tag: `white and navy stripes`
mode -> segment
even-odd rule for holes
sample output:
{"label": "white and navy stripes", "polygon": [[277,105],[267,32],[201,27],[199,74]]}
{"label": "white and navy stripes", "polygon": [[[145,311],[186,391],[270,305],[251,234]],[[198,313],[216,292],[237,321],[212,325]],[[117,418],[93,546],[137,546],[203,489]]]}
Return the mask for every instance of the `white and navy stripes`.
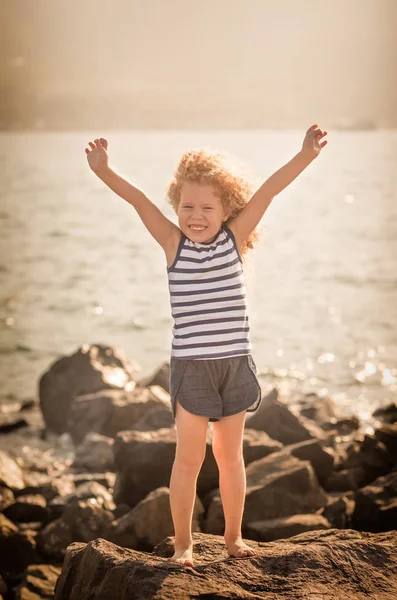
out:
{"label": "white and navy stripes", "polygon": [[173,265],[167,268],[172,315],[174,319],[172,349],[171,353],[175,358],[196,359],[222,358],[250,354],[249,327],[246,294],[242,261],[232,231],[224,224],[212,243],[195,243],[182,234]]}

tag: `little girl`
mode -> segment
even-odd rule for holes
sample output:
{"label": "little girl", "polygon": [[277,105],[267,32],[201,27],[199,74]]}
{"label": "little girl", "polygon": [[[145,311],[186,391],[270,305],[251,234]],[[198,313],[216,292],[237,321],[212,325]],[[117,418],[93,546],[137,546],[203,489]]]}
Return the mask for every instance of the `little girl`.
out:
{"label": "little girl", "polygon": [[193,549],[191,525],[196,492],[196,482],[205,454],[208,421],[213,423],[213,451],[219,470],[220,491],[225,520],[224,538],[229,557],[244,558],[257,553],[243,542],[241,528],[246,489],[245,469],[242,450],[242,443],[246,412],[256,411],[261,403],[261,389],[258,382],[248,334],[249,326],[242,264],[244,255],[257,239],[255,229],[273,198],[287,186],[315,159],[328,141],[319,141],[328,133],[313,125],[307,130],[301,149],[290,161],[277,171],[252,195],[249,184],[225,165],[222,155],[201,150],[187,152],[182,156],[168,190],[168,197],[178,216],[178,226],[169,220],[145,194],[123,178],[110,167],[106,139],[95,139],[85,150],[90,168],[114,192],[133,206],[146,227],[165,252],[172,312],[174,320],[170,370],[170,397],[177,433],[176,453],[170,481],[170,502],[175,533],[174,554],[170,560],[193,567]]}

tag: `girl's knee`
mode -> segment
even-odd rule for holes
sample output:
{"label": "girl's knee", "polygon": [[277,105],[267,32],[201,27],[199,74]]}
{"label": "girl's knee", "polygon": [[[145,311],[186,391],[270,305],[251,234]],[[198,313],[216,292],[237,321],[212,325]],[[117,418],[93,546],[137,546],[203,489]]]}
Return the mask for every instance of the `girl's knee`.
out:
{"label": "girl's knee", "polygon": [[197,475],[201,468],[204,461],[204,455],[199,456],[191,454],[186,451],[177,451],[175,457],[174,464],[174,468],[183,471],[187,474]]}

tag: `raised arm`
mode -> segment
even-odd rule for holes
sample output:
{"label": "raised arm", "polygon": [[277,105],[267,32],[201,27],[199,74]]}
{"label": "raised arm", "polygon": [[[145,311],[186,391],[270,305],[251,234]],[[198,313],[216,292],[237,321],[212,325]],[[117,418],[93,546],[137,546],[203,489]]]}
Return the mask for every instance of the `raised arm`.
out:
{"label": "raised arm", "polygon": [[162,246],[166,253],[176,247],[180,239],[180,229],[166,217],[150,199],[140,190],[125,179],[109,166],[109,156],[107,150],[107,140],[101,138],[89,143],[90,149],[85,149],[89,166],[96,175],[114,192],[134,207],[145,226],[157,242]]}
{"label": "raised arm", "polygon": [[318,142],[328,133],[317,128],[317,125],[314,125],[307,130],[302,146],[302,149],[287,163],[267,179],[257,191],[253,195],[249,201],[236,217],[227,224],[233,232],[235,236],[238,247],[245,241],[258,224],[274,197],[284,189],[317,157],[321,150],[327,143],[328,141]]}

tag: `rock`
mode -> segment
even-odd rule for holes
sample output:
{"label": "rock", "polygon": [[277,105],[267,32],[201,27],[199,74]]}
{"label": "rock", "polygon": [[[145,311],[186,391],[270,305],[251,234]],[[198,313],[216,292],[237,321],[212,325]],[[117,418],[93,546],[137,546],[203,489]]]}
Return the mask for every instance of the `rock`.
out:
{"label": "rock", "polygon": [[15,499],[15,502],[4,511],[5,516],[14,522],[25,522],[38,521],[42,523],[47,522],[49,515],[47,508],[47,503],[44,497],[39,494],[29,494],[25,495],[19,496]]}
{"label": "rock", "polygon": [[[248,518],[250,522],[283,517],[303,513],[313,513],[327,504],[327,498],[319,484],[312,467],[308,461],[302,461],[283,451],[279,451],[252,463],[246,469],[247,485],[243,518],[243,534],[246,535],[245,524],[246,526]],[[216,495],[212,501],[208,511],[205,532],[221,535],[224,530],[224,516],[220,496]]]}
{"label": "rock", "polygon": [[28,565],[38,561],[38,555],[36,549],[36,533],[29,531],[20,532],[16,526],[2,514],[0,512],[0,573],[3,577],[14,579],[20,577]]}
{"label": "rock", "polygon": [[259,541],[270,541],[292,537],[299,534],[307,531],[331,529],[331,526],[327,519],[317,514],[298,514],[287,517],[258,521],[248,522],[246,527],[247,537]]}
{"label": "rock", "polygon": [[0,486],[0,512],[4,512],[7,507],[14,503],[15,497],[13,492],[9,488],[4,486]]}
{"label": "rock", "polygon": [[355,494],[355,509],[352,518],[352,524],[354,528],[361,530],[376,532],[386,531],[394,529],[397,530],[397,469],[388,474],[378,478],[370,484],[359,490]]}
{"label": "rock", "polygon": [[321,486],[328,479],[332,471],[334,464],[334,455],[330,450],[323,447],[319,441],[315,439],[311,439],[286,446],[284,451],[302,460],[308,460],[311,464],[318,480]]}
{"label": "rock", "polygon": [[0,485],[7,487],[14,491],[23,489],[25,485],[22,469],[18,464],[9,454],[5,452],[0,450]]}
{"label": "rock", "polygon": [[[339,600],[369,598],[389,600],[397,596],[397,555],[396,550],[397,532],[389,532],[376,534],[332,529],[307,532],[286,540],[265,543],[249,542],[251,546],[258,548],[259,555],[241,560],[228,558],[222,538],[194,532],[195,567],[191,568],[171,563],[155,552],[151,555],[133,550],[119,547],[103,539],[97,539],[87,544],[74,543],[67,550],[61,574],[56,585],[54,600],[88,600],[102,599],[105,592],[107,600],[146,600],[151,597],[160,600],[186,600],[190,598],[210,598],[224,600],[240,598],[290,600],[313,599]],[[168,546],[162,541],[161,548],[169,556],[172,552],[173,539],[168,538]]]}
{"label": "rock", "polygon": [[384,407],[380,407],[374,411],[372,416],[381,420],[387,423],[393,424],[397,422],[397,403],[390,403]]}
{"label": "rock", "polygon": [[140,379],[137,383],[137,386],[142,387],[159,386],[163,388],[169,394],[170,366],[169,362],[164,362],[153,374],[145,378]]}
{"label": "rock", "polygon": [[392,424],[385,424],[375,430],[373,435],[375,439],[383,444],[386,448],[389,453],[392,457],[396,457],[397,462],[397,422]]}
{"label": "rock", "polygon": [[46,564],[28,565],[23,580],[16,590],[16,600],[40,600],[53,599],[56,582],[61,572],[61,567]]}
{"label": "rock", "polygon": [[113,454],[113,439],[94,432],[89,432],[84,438],[81,444],[76,449],[76,453],[75,458],[72,464],[72,468],[96,472],[108,470],[110,471],[115,470]]}
{"label": "rock", "polygon": [[[386,473],[396,464],[396,456],[390,453],[384,443],[376,439],[375,435],[365,435],[359,434],[346,449],[337,467],[337,471],[341,471],[348,470],[355,486],[350,489],[357,489],[363,487],[372,481],[377,477]],[[332,489],[337,491],[330,480],[324,483],[325,489],[330,490]]]}
{"label": "rock", "polygon": [[15,415],[8,415],[0,414],[0,434],[6,434],[28,426],[28,423],[23,417]]}
{"label": "rock", "polygon": [[116,476],[114,472],[106,471],[102,473],[70,473],[73,481],[76,486],[77,487],[83,483],[90,482],[94,481],[98,483],[111,491],[114,486]]}
{"label": "rock", "polygon": [[357,417],[351,416],[353,417],[337,418],[332,418],[327,421],[322,422],[321,425],[322,429],[326,430],[332,430],[336,431],[338,436],[345,436],[350,434],[358,429],[360,425],[360,423]]}
{"label": "rock", "polygon": [[96,393],[76,397],[70,408],[67,424],[67,428],[70,432],[75,443],[81,443],[87,433],[93,431],[112,438],[120,431],[134,429],[136,424],[153,408],[158,407],[170,409],[164,398],[164,392],[159,393],[160,388],[153,387],[149,389],[137,389],[132,391],[104,390]]}
{"label": "rock", "polygon": [[[176,429],[162,429],[150,432],[128,431],[119,432],[115,439],[114,452],[117,473],[113,494],[116,504],[123,503],[133,507],[150,492],[157,488],[169,485],[172,467],[175,458],[176,438]],[[212,452],[211,441],[211,435],[208,428],[206,454],[197,482],[197,492],[200,497],[212,489],[218,487],[219,472]]]}
{"label": "rock", "polygon": [[134,424],[134,429],[140,431],[150,431],[163,428],[169,428],[174,427],[175,423],[170,407],[162,407],[161,406],[153,408],[138,421]]}
{"label": "rock", "polygon": [[73,492],[64,496],[59,496],[53,499],[49,503],[49,508],[56,505],[64,507],[73,502],[79,500],[95,499],[98,505],[103,506],[106,510],[111,511],[115,509],[115,505],[111,493],[102,485],[95,481],[88,481],[88,482],[80,484]]}
{"label": "rock", "polygon": [[50,523],[38,533],[37,540],[37,544],[40,554],[53,560],[63,560],[65,553],[67,547],[75,540],[70,526],[60,517]]}
{"label": "rock", "polygon": [[47,429],[59,434],[67,431],[67,423],[70,407],[76,397],[87,394],[92,394],[105,389],[130,390],[135,387],[135,365],[120,351],[104,345],[90,345],[86,344],[79,348],[74,354],[62,357],[52,364],[49,370],[41,376],[39,383],[39,392],[40,404]]}
{"label": "rock", "polygon": [[358,481],[362,480],[365,476],[365,471],[363,467],[357,467],[359,468],[347,470],[349,469],[342,470],[333,472],[329,477],[323,484],[324,489],[331,492],[344,492],[359,489]]}
{"label": "rock", "polygon": [[329,522],[332,528],[347,529],[352,527],[352,516],[355,507],[354,494],[353,492],[349,492],[342,496],[328,496],[328,504],[324,508],[319,510],[317,513],[326,518]]}
{"label": "rock", "polygon": [[64,522],[68,525],[73,536],[73,541],[83,541],[87,542],[98,537],[104,536],[114,518],[113,514],[104,508],[103,505],[94,498],[90,498],[84,501],[81,500],[69,503],[65,508],[62,518]]}
{"label": "rock", "polygon": [[[105,537],[110,541],[121,546],[141,550],[150,551],[165,538],[173,534],[174,532],[170,503],[169,489],[165,487],[161,487],[151,492],[129,512],[116,521],[113,522]],[[193,512],[192,527],[192,532],[200,531],[200,522],[204,509],[197,495]]]}
{"label": "rock", "polygon": [[319,425],[332,419],[338,417],[336,407],[331,397],[327,396],[320,396],[315,393],[308,393],[300,396],[297,402],[297,407],[301,415],[314,421]]}
{"label": "rock", "polygon": [[21,495],[30,494],[41,494],[48,502],[58,496],[65,496],[73,492],[76,488],[72,475],[62,475],[53,479],[47,475],[38,473],[25,474],[26,487],[23,488]]}
{"label": "rock", "polygon": [[263,399],[261,406],[247,420],[247,427],[266,432],[272,439],[277,440],[286,445],[292,444],[303,441],[315,438],[320,439],[326,439],[324,432],[311,421],[293,413],[285,403],[278,401],[278,394],[275,389]]}
{"label": "rock", "polygon": [[283,444],[280,442],[272,439],[267,433],[253,429],[245,428],[243,434],[243,453],[245,465],[247,465],[252,462],[270,454],[283,448]]}

